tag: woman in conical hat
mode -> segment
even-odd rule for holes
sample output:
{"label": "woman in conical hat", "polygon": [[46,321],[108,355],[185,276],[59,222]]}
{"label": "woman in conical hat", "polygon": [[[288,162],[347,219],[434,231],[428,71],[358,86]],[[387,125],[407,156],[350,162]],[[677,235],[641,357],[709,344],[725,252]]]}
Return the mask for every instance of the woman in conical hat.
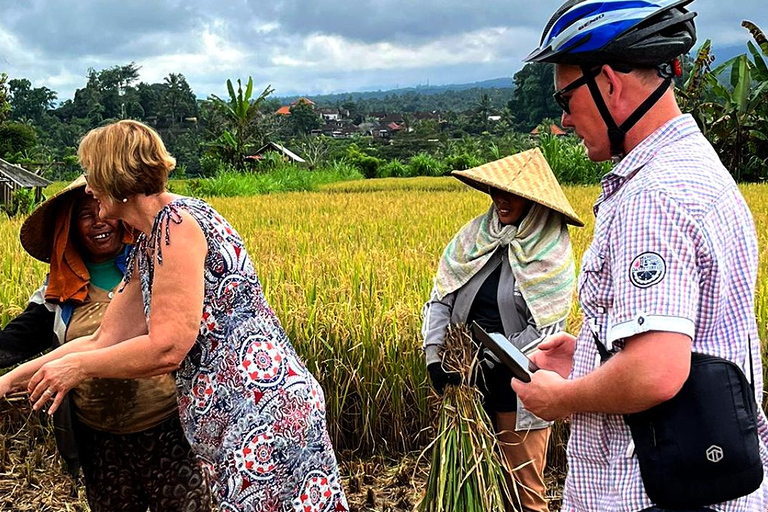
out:
{"label": "woman in conical hat", "polygon": [[[75,477],[82,467],[89,509],[94,512],[129,511],[156,512],[209,509],[210,495],[199,464],[180,427],[174,378],[166,374],[144,379],[88,379],[71,391],[53,418],[58,449],[70,473]],[[8,367],[95,331],[125,272],[131,234],[120,221],[99,219],[97,201],[85,192],[86,180],[81,176],[37,207],[22,225],[20,236],[22,245],[31,256],[50,265],[46,281],[32,296],[26,309],[0,332],[0,367]]]}
{"label": "woman in conical hat", "polygon": [[266,299],[253,262],[240,235],[230,223],[203,200],[171,194],[165,187],[175,163],[157,132],[141,122],[123,120],[90,131],[79,144],[78,157],[87,174],[87,191],[98,200],[100,217],[124,220],[140,232],[130,257],[120,293],[111,302],[98,331],[26,363],[0,377],[0,396],[26,386],[36,409],[51,401],[50,411],[61,404],[62,395],[88,377],[131,378],[174,372],[180,418],[184,432],[212,484],[213,496],[221,512],[318,510],[340,512],[349,510],[327,427],[323,390],[298,355]]}
{"label": "woman in conical hat", "polygon": [[[493,203],[488,210],[462,227],[447,246],[440,260],[431,297],[424,307],[422,329],[428,374],[437,392],[441,395],[446,385],[458,383],[458,376],[446,372],[442,366],[439,351],[444,342],[449,325],[477,323],[487,331],[501,333],[525,353],[533,352],[545,336],[563,329],[570,310],[575,284],[575,268],[567,225],[584,226],[572,208],[540,150],[534,149],[464,171],[453,171],[453,175],[470,186],[490,195]],[[519,498],[516,509],[531,512],[547,512],[546,490],[543,477],[550,424],[525,411],[510,386],[512,373],[492,355],[484,352],[481,358],[481,368],[476,383],[483,396],[485,407],[494,421],[509,467],[514,468]]]}

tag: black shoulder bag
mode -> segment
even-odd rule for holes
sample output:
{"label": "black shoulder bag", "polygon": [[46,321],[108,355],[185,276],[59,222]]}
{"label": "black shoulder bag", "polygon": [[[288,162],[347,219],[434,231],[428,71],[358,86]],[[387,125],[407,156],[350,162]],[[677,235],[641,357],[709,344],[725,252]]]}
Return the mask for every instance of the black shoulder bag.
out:
{"label": "black shoulder bag", "polygon": [[[760,455],[757,427],[757,407],[753,385],[748,380],[738,365],[722,358],[693,352],[691,356],[690,374],[680,391],[671,399],[642,412],[624,415],[624,419],[630,429],[646,493],[657,506],[668,509],[701,507],[731,500],[747,495],[758,489],[763,480],[763,467]],[[595,341],[603,361],[611,355],[595,335]],[[750,369],[753,374],[751,348],[749,342]]]}

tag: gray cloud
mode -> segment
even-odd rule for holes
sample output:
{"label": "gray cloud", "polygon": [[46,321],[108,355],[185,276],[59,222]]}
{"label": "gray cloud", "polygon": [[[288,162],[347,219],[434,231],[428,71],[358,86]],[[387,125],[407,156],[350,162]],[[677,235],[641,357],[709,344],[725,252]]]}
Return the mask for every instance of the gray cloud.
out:
{"label": "gray cloud", "polygon": [[[60,99],[71,98],[75,88],[83,87],[88,67],[99,69],[134,61],[141,66],[141,80],[159,81],[170,72],[184,73],[197,95],[224,94],[225,79],[253,75],[257,83],[273,83],[279,95],[376,89],[432,83],[458,83],[513,75],[522,65],[521,59],[538,43],[540,31],[550,14],[559,6],[561,0],[487,0],[481,3],[453,0],[345,0],[233,0],[222,2],[203,0],[10,0],[0,3],[0,70],[58,91]],[[764,0],[743,0],[739,3],[716,0],[698,0],[691,5],[699,14],[697,21],[701,41],[711,37],[716,47],[743,47],[750,35],[739,26],[742,19],[749,19],[768,30],[768,8]]]}

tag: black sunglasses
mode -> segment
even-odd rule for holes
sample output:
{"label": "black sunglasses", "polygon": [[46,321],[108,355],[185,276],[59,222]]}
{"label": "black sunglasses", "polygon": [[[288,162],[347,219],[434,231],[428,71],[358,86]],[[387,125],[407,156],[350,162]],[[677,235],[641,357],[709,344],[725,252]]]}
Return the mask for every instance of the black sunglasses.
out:
{"label": "black sunglasses", "polygon": [[568,93],[573,91],[586,84],[601,72],[602,68],[598,67],[589,71],[588,73],[583,75],[570,83],[561,89],[557,90],[553,95],[553,97],[556,102],[565,113],[571,115],[569,103],[571,98],[570,96],[564,96]]}

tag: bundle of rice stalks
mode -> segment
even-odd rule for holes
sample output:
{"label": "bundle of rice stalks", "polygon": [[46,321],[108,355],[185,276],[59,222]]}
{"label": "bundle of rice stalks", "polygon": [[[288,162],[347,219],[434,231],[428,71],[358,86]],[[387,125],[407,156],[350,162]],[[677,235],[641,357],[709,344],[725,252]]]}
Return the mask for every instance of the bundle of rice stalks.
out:
{"label": "bundle of rice stalks", "polygon": [[431,466],[425,494],[418,507],[418,512],[472,512],[505,511],[512,501],[505,474],[511,473],[501,452],[491,421],[482,405],[480,392],[472,384],[472,375],[478,362],[474,345],[469,330],[465,327],[455,327],[449,330],[443,350],[443,366],[446,371],[460,373],[463,382],[457,386],[448,386],[443,394],[439,417],[439,425],[436,438],[427,449],[432,448]]}

